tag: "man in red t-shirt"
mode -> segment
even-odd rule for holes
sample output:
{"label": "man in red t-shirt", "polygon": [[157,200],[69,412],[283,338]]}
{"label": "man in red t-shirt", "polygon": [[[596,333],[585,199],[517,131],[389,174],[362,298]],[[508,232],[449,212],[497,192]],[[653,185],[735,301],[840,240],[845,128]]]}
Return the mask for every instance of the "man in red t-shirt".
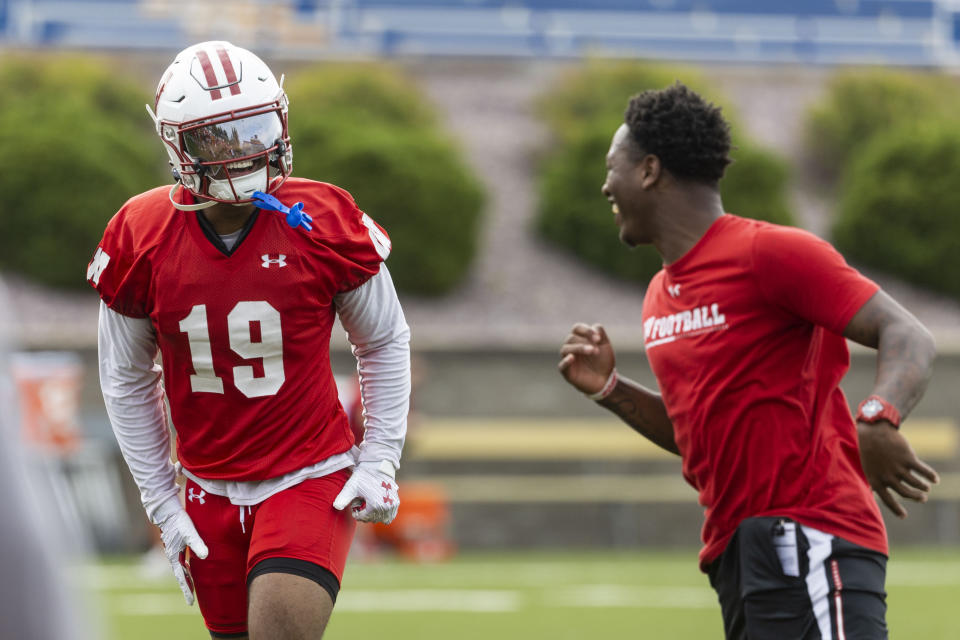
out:
{"label": "man in red t-shirt", "polygon": [[[623,124],[615,133],[607,159],[608,172],[602,191],[612,204],[621,239],[627,245],[653,244],[665,265],[652,279],[644,300],[642,328],[647,356],[660,388],[660,394],[617,374],[613,349],[601,325],[576,324],[561,349],[560,371],[567,381],[655,443],[682,457],[684,477],[698,492],[705,511],[700,564],[719,595],[727,638],[886,637],[884,580],[888,548],[884,525],[871,487],[898,517],[907,514],[891,492],[924,503],[937,473],[917,458],[897,427],[920,398],[929,378],[936,348],[928,331],[908,312],[853,268],[827,243],[806,232],[725,214],[717,185],[730,161],[730,131],[719,110],[680,83],[663,90],[642,92],[630,101]],[[860,405],[855,423],[839,385],[850,364],[845,338],[879,350],[875,389]]]}
{"label": "man in red t-shirt", "polygon": [[[269,68],[255,54],[225,42],[203,42],[181,52],[163,75],[150,113],[169,156],[176,183],[132,197],[109,222],[86,275],[100,295],[99,349],[101,384],[110,420],[151,522],[159,526],[165,550],[189,605],[194,591],[212,637],[320,638],[334,606],[356,520],[390,523],[400,503],[395,479],[404,440],[410,387],[408,329],[384,261],[391,250],[388,236],[344,190],[329,184],[291,177],[292,153],[287,128],[287,96]],[[330,332],[338,316],[357,356],[366,421],[363,440],[357,444],[339,399],[329,360]],[[164,395],[176,430],[177,469],[171,463]],[[186,506],[178,498],[177,470],[185,476]],[[159,351],[163,371],[153,363]]]}

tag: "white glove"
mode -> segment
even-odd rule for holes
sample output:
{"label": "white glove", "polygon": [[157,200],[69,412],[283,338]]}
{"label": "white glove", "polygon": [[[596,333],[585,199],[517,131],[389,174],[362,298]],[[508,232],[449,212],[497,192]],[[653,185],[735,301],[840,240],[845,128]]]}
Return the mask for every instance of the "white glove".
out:
{"label": "white glove", "polygon": [[158,514],[159,526],[165,554],[171,565],[175,577],[183,593],[187,605],[194,604],[193,582],[188,570],[184,563],[184,552],[187,547],[191,548],[193,554],[202,560],[208,556],[208,548],[199,535],[191,519],[177,498],[172,498],[161,510],[170,512],[165,515]]}
{"label": "white glove", "polygon": [[360,462],[353,468],[353,473],[333,503],[334,509],[343,510],[348,504],[352,505],[352,514],[355,519],[364,522],[381,522],[388,524],[395,518],[400,503],[393,464],[386,460],[378,462]]}

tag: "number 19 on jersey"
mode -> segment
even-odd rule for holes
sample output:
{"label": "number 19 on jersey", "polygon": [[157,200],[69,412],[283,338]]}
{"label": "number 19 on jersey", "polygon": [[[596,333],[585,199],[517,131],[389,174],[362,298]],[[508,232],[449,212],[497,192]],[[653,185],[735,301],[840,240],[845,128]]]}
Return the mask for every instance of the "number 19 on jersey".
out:
{"label": "number 19 on jersey", "polygon": [[[244,359],[261,359],[264,375],[256,378],[253,366],[236,366],[232,368],[233,385],[247,397],[262,397],[276,394],[285,381],[283,361],[283,343],[280,313],[266,301],[241,301],[228,313],[227,320],[230,349]],[[190,377],[192,392],[224,393],[223,380],[214,370],[206,304],[193,306],[188,315],[179,322],[180,331],[187,334],[194,373]],[[259,324],[260,341],[253,341],[253,323]]]}

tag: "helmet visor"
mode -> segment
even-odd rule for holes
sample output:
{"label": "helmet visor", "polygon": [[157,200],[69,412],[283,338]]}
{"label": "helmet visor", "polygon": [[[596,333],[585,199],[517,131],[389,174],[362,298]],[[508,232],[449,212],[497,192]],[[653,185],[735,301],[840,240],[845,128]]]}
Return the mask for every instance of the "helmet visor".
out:
{"label": "helmet visor", "polygon": [[283,136],[282,122],[277,112],[273,111],[245,118],[207,125],[183,132],[184,147],[191,157],[202,163],[220,163],[208,167],[210,177],[217,178],[226,177],[223,171],[224,164],[232,177],[242,175],[264,168],[267,162],[267,150],[273,147]]}

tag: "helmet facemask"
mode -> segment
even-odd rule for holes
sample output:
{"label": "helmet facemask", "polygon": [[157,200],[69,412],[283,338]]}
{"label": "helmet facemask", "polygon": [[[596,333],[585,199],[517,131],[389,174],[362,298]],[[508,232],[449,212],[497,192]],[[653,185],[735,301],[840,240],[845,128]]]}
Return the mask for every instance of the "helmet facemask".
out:
{"label": "helmet facemask", "polygon": [[180,158],[178,173],[182,183],[198,196],[219,202],[238,203],[251,202],[253,191],[272,192],[291,174],[292,152],[282,111],[277,104],[266,108],[252,109],[247,113],[231,113],[221,117],[181,123],[174,133],[179,142]]}

